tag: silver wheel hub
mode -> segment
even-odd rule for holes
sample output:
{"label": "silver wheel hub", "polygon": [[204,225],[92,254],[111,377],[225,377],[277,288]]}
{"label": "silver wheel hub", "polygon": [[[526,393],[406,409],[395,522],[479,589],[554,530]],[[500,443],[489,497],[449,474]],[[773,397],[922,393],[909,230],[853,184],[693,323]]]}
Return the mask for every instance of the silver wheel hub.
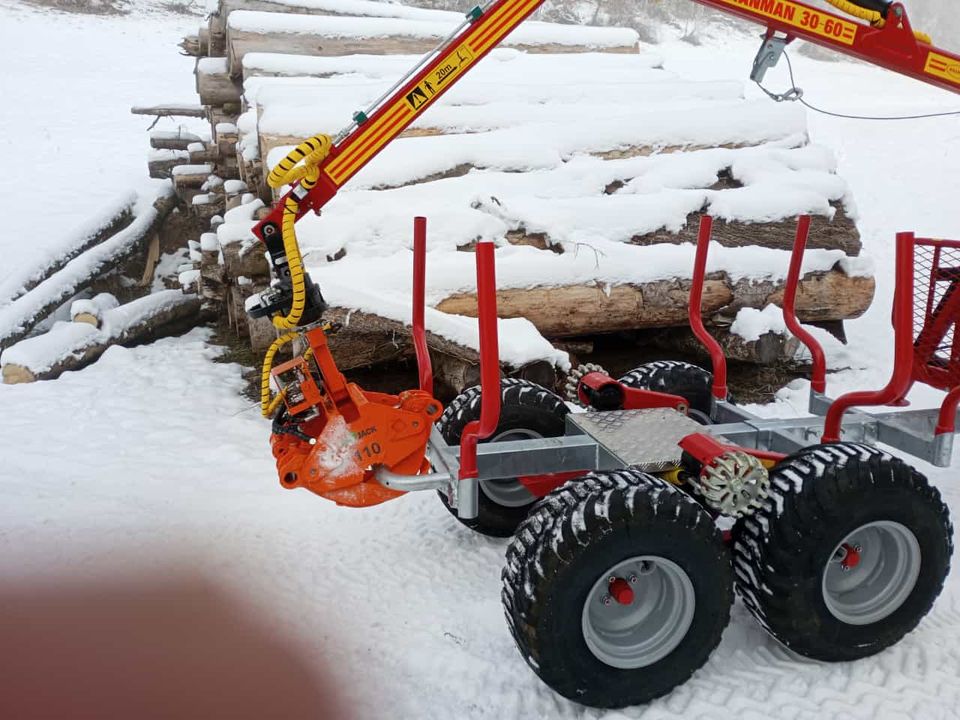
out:
{"label": "silver wheel hub", "polygon": [[912,592],[919,576],[922,558],[919,543],[913,532],[904,525],[893,521],[877,521],[859,527],[845,537],[835,548],[823,571],[822,580],[822,591],[825,604],[830,613],[841,622],[853,625],[867,625],[884,619],[900,608]]}
{"label": "silver wheel hub", "polygon": [[[535,501],[537,497],[533,494],[516,478],[506,479],[488,479],[479,481],[480,491],[495,504],[505,507],[522,507]],[[491,438],[490,442],[501,442],[515,440],[540,439],[542,435],[532,430],[520,429],[514,429],[505,431]]]}
{"label": "silver wheel hub", "polygon": [[619,669],[634,669],[649,666],[663,659],[676,649],[686,635],[693,621],[695,608],[695,590],[687,573],[673,561],[657,556],[637,556],[619,563],[601,575],[588,593],[582,612],[582,630],[585,643],[594,656],[606,664]]}

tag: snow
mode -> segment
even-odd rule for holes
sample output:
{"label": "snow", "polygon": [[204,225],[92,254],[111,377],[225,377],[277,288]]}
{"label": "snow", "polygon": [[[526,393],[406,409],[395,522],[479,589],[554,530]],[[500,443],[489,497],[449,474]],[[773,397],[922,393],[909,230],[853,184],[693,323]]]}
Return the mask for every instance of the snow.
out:
{"label": "snow", "polygon": [[196,69],[197,74],[223,74],[228,72],[229,64],[227,57],[220,58],[202,57],[197,60]]}
{"label": "snow", "polygon": [[[517,70],[511,82],[526,82],[529,78],[528,73],[536,73],[539,79],[552,85],[563,85],[550,70],[562,62],[564,72],[573,73],[572,80],[584,78],[596,80],[599,72],[605,81],[611,73],[621,73],[625,69],[638,70],[656,68],[662,66],[662,57],[652,48],[643,48],[638,54],[600,53],[577,53],[567,57],[549,54],[532,54],[518,49],[501,47],[491,50],[487,57],[471,71],[469,78],[458,84],[457,88],[495,74],[502,63],[510,63],[510,68]],[[422,58],[411,54],[386,55],[309,56],[288,54],[251,52],[244,55],[242,63],[245,79],[263,76],[287,76],[299,78],[299,83],[309,76],[349,75],[355,79],[396,79],[406,74]]]}
{"label": "snow", "polygon": [[202,150],[203,144],[197,143],[187,147],[187,150],[167,149],[152,149],[148,151],[147,157],[149,161],[188,160],[191,152],[190,147],[194,145],[199,145]]}
{"label": "snow", "polygon": [[786,335],[788,331],[783,318],[783,313],[779,306],[771,304],[761,310],[746,307],[739,310],[730,328],[730,332],[748,341],[756,341],[763,335],[770,333]]}
{"label": "snow", "polygon": [[[463,17],[452,13],[447,20],[423,20],[369,17],[319,16],[251,11],[233,11],[228,17],[228,30],[238,31],[321,35],[326,37],[377,38],[402,36],[407,37],[444,39],[461,23]],[[510,34],[506,41],[510,45],[545,45],[550,44],[599,48],[636,46],[639,37],[634,30],[623,28],[560,25],[547,23],[530,23],[519,27]]]}
{"label": "snow", "polygon": [[[182,36],[196,31],[198,17],[150,12],[119,16],[99,16],[31,9],[28,3],[0,0],[0,97],[5,98],[0,121],[0,155],[5,172],[0,175],[0,206],[4,219],[4,231],[0,237],[0,304],[5,304],[36,271],[71,247],[88,225],[94,227],[132,199],[134,192],[149,192],[166,181],[150,180],[146,173],[147,129],[153,118],[130,115],[129,107],[162,101],[195,103],[193,59],[180,56],[175,46]],[[201,134],[205,121],[161,119],[154,132],[175,133],[182,124],[192,133]],[[54,196],[43,200],[42,229],[38,227],[35,213],[24,211],[38,203],[38,183]],[[69,98],[69,109],[58,100]],[[136,57],[136,62],[119,61]]]}
{"label": "snow", "polygon": [[[252,604],[279,634],[294,634],[307,645],[310,667],[332,673],[354,718],[443,718],[479,718],[593,718],[606,720],[740,717],[810,720],[861,718],[951,718],[958,699],[960,581],[953,575],[932,614],[895,649],[856,663],[826,664],[802,660],[770,639],[739,603],[720,645],[704,668],[669,696],[644,707],[615,711],[587,710],[552,694],[524,665],[505,626],[498,597],[505,542],[474,535],[448,515],[433,493],[415,493],[365,511],[337,507],[306,492],[280,489],[266,441],[268,426],[240,395],[240,367],[210,362],[218,351],[197,332],[134,349],[112,348],[93,366],[51,382],[0,387],[0,436],[19,451],[5,456],[0,515],[3,578],[25,580],[58,572],[76,576],[112,568],[136,568],[162,577],[172,564],[184,564]],[[955,513],[960,509],[960,496],[948,471],[933,471]],[[375,684],[356,681],[374,671],[381,673]],[[36,474],[36,457],[45,457],[44,473]],[[391,597],[389,614],[384,615],[382,597]]]}
{"label": "snow", "polygon": [[229,179],[224,182],[223,186],[224,192],[228,195],[238,194],[247,190],[247,185],[244,181],[235,179]]}
{"label": "snow", "polygon": [[[58,244],[36,251],[33,257],[26,257],[17,262],[18,250],[27,243],[22,242],[22,237],[30,237],[34,240],[42,240],[43,234],[26,235],[15,237],[16,221],[28,213],[10,213],[6,222],[13,224],[14,230],[0,237],[14,238],[14,243],[0,241],[5,260],[0,271],[0,309],[23,294],[26,284],[39,280],[44,270],[60,260],[65,255],[72,256],[92,237],[109,226],[119,217],[132,210],[137,201],[137,193],[128,191],[114,197],[112,201],[95,211],[88,207],[85,219],[77,218],[77,226],[62,235]],[[50,215],[44,212],[44,221],[48,222]]]}
{"label": "snow", "polygon": [[174,167],[171,172],[173,176],[186,175],[195,175],[212,173],[214,167],[210,164],[187,164]]}
{"label": "snow", "polygon": [[[756,100],[746,103],[701,105],[693,103],[686,108],[679,104],[664,108],[645,109],[633,104],[622,106],[613,115],[593,116],[587,133],[582,124],[568,124],[563,116],[536,116],[517,126],[499,128],[486,133],[400,138],[386,148],[358,173],[353,182],[353,188],[388,187],[449,170],[460,165],[515,171],[557,167],[578,153],[602,153],[612,149],[642,146],[651,148],[750,144],[767,141],[782,141],[790,146],[801,143],[806,130],[803,115],[799,109]],[[290,151],[291,147],[277,147],[269,153],[267,164],[270,168]],[[572,104],[567,115],[587,123],[589,108]]]}
{"label": "snow", "polygon": [[219,245],[216,233],[208,232],[202,234],[200,240],[200,249],[204,252],[213,252],[219,250]]}
{"label": "snow", "polygon": [[76,300],[71,304],[70,311],[71,321],[81,314],[88,314],[95,317],[100,320],[104,312],[118,307],[119,303],[116,297],[109,293],[98,293],[93,298]]}
{"label": "snow", "polygon": [[[64,575],[87,577],[96,569],[136,569],[161,578],[173,563],[203,575],[257,607],[279,636],[295,635],[307,648],[311,670],[328,672],[356,718],[534,718],[607,720],[713,718],[824,720],[916,718],[949,720],[960,703],[960,576],[954,570],[930,616],[895,648],[856,663],[826,664],[801,659],[771,640],[738,602],[722,642],[705,667],[672,694],[643,707],[614,711],[588,710],[553,695],[524,665],[504,624],[498,595],[505,542],[474,535],[449,516],[432,493],[415,493],[367,510],[340,509],[305,492],[280,489],[267,440],[270,427],[241,394],[241,368],[211,361],[220,351],[203,331],[141,347],[110,349],[95,365],[48,382],[0,387],[0,580],[5,586],[30,578],[61,584]],[[5,97],[18,97],[15,132],[5,134],[4,157],[11,167],[24,167],[39,152],[42,169],[63,175],[62,191],[44,212],[43,233],[24,221],[36,187],[8,174],[1,194],[11,227],[1,238],[0,282],[39,265],[122,187],[136,187],[143,175],[144,121],[127,115],[125,106],[142,100],[148,68],[152,94],[192,94],[191,61],[179,57],[173,45],[197,20],[159,17],[95,18],[55,15],[2,4],[0,54],[19,72],[0,75]],[[878,298],[866,317],[847,324],[851,346],[828,345],[831,392],[883,385],[889,377],[893,236],[906,228],[931,237],[960,237],[955,194],[960,181],[960,141],[955,118],[871,124],[810,115],[808,122],[812,140],[829,148],[857,201],[859,229],[877,268]],[[861,64],[819,62],[794,55],[795,69],[810,101],[844,112],[888,114],[957,108],[957,98]],[[698,47],[671,41],[659,48],[668,71],[709,81],[743,78],[758,42],[727,33]],[[44,106],[45,92],[60,79],[76,92],[76,111],[52,118]],[[757,409],[771,415],[797,415],[809,384],[801,380],[782,391],[776,403]],[[939,487],[956,518],[960,513],[956,472],[917,464]],[[942,395],[919,387],[911,396],[915,407],[934,406]],[[92,47],[87,64],[64,62],[61,50]],[[118,82],[106,96],[99,81],[109,72]],[[443,242],[431,209],[431,242]],[[772,88],[785,86],[780,68],[769,77]],[[80,136],[85,141],[67,146],[50,139]],[[369,204],[350,222],[376,214]],[[395,233],[409,241],[409,219]],[[136,52],[144,63],[117,63]],[[45,42],[29,48],[25,37],[44,37]]]}

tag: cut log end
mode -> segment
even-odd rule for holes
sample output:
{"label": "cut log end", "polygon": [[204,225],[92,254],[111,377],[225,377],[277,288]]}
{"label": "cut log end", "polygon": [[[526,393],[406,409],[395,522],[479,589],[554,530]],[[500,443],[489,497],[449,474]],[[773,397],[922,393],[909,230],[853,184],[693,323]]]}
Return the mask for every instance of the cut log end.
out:
{"label": "cut log end", "polygon": [[94,313],[82,312],[75,315],[72,319],[73,322],[80,323],[84,323],[92,325],[95,327],[100,327],[100,320]]}
{"label": "cut log end", "polygon": [[8,385],[35,382],[38,378],[33,374],[29,368],[11,363],[3,365],[1,372],[3,383]]}

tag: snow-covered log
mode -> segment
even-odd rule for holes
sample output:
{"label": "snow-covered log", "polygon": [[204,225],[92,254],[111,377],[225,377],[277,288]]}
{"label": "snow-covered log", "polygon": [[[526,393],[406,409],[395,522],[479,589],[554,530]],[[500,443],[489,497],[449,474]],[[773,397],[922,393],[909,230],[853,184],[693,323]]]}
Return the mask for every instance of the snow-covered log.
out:
{"label": "snow-covered log", "polygon": [[119,301],[111,293],[101,293],[92,298],[77,300],[72,303],[70,309],[70,317],[72,322],[79,322],[89,324],[99,328],[102,324],[104,313],[119,307]]}
{"label": "snow-covered log", "polygon": [[171,169],[171,176],[174,182],[174,187],[178,190],[189,188],[200,188],[214,171],[213,165],[208,163],[202,164],[184,164],[176,166]]}
{"label": "snow-covered log", "polygon": [[[668,280],[637,285],[627,284],[606,287],[599,285],[576,285],[524,288],[509,288],[498,291],[498,311],[501,318],[526,317],[545,337],[567,337],[648,328],[686,326],[690,281]],[[808,274],[801,281],[797,298],[797,316],[804,322],[822,322],[859,317],[869,308],[876,287],[872,277],[852,277],[838,269]],[[742,307],[762,308],[782,301],[783,284],[770,281],[759,283],[747,278],[732,283],[726,275],[707,279],[704,286],[702,309],[707,319],[716,314],[730,315]],[[477,312],[477,299],[475,293],[460,293],[446,298],[437,304],[437,309],[447,313],[475,317]]]}
{"label": "snow-covered log", "polygon": [[201,138],[197,135],[186,131],[181,128],[175,131],[152,131],[150,134],[150,142],[151,148],[161,150],[187,150],[190,144],[201,142]]}
{"label": "snow-covered log", "polygon": [[141,115],[161,117],[191,117],[202,118],[206,117],[206,110],[202,106],[174,103],[149,106],[135,106],[131,107],[131,113],[137,115]]}
{"label": "snow-covered log", "polygon": [[191,162],[191,153],[186,150],[164,149],[152,150],[148,155],[148,173],[151,178],[160,179],[170,179],[174,168],[180,165],[186,164]]}
{"label": "snow-covered log", "polygon": [[96,246],[120,231],[133,220],[137,197],[135,192],[124,192],[108,205],[100,210],[93,220],[75,229],[69,238],[55,244],[56,252],[51,252],[47,258],[39,264],[31,268],[14,268],[0,283],[0,307],[15,300],[29,292],[61,270],[69,262],[87,250]]}
{"label": "snow-covered log", "polygon": [[140,198],[133,209],[134,219],[125,227],[74,257],[28,292],[9,304],[0,308],[0,350],[4,350],[25,337],[34,326],[49,315],[67,300],[89,286],[93,281],[114,269],[138,253],[145,251],[148,242],[174,205],[175,199],[170,189],[162,189],[156,198]]}
{"label": "snow-covered log", "polygon": [[[250,52],[278,52],[303,55],[399,54],[421,54],[432,49],[457,26],[460,21],[415,20],[391,18],[296,15],[250,11],[237,11],[230,14],[227,20],[226,38],[230,72],[235,77],[241,77],[243,56]],[[638,37],[635,31],[621,28],[574,27],[542,23],[521,26],[504,40],[504,46],[540,53],[568,53],[599,52],[636,53]]]}
{"label": "snow-covered log", "polygon": [[197,62],[196,71],[196,89],[202,104],[207,105],[222,105],[226,103],[239,103],[241,99],[241,85],[229,73],[227,58],[202,58]]}
{"label": "snow-covered log", "polygon": [[[259,15],[330,16],[433,23],[447,29],[445,35],[463,21],[463,13],[416,7],[398,3],[376,2],[366,0],[220,0],[218,11],[211,18],[209,29],[212,43],[214,37],[229,32],[228,28],[237,12],[252,11]],[[603,51],[612,48],[628,48],[630,52],[636,48],[639,37],[636,32],[628,29],[582,25],[567,25],[529,20],[515,30],[508,42],[524,46],[541,47],[549,45],[564,47],[588,47]]]}
{"label": "snow-covered log", "polygon": [[[326,312],[325,319],[343,324],[343,329],[328,338],[331,350],[341,370],[349,371],[414,357],[411,330],[408,324],[374,314],[333,307]],[[437,379],[457,392],[479,382],[479,355],[476,349],[438,333],[428,332],[427,339]],[[549,363],[535,356],[502,358],[502,370],[507,375],[535,381],[551,387],[555,380],[554,361],[561,361],[566,355],[546,345],[540,352],[547,356],[554,355]],[[454,321],[464,324],[462,318]],[[467,321],[472,326],[476,321]]]}
{"label": "snow-covered log", "polygon": [[186,328],[197,315],[200,306],[197,298],[184,295],[177,290],[166,290],[102,312],[100,326],[78,322],[57,322],[47,333],[21,341],[3,353],[2,373],[4,383],[9,384],[56,378],[65,371],[79,369],[93,362],[112,345],[134,344],[155,338],[171,325],[176,325],[177,329]]}

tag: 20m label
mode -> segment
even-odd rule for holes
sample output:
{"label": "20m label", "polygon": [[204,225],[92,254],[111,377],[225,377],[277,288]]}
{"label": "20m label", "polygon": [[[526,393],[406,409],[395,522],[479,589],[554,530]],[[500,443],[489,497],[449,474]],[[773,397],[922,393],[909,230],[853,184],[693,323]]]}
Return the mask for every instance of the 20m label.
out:
{"label": "20m label", "polygon": [[474,58],[474,54],[465,42],[453,52],[449,54],[439,66],[434,69],[410,92],[404,97],[412,110],[418,111],[468,67]]}

